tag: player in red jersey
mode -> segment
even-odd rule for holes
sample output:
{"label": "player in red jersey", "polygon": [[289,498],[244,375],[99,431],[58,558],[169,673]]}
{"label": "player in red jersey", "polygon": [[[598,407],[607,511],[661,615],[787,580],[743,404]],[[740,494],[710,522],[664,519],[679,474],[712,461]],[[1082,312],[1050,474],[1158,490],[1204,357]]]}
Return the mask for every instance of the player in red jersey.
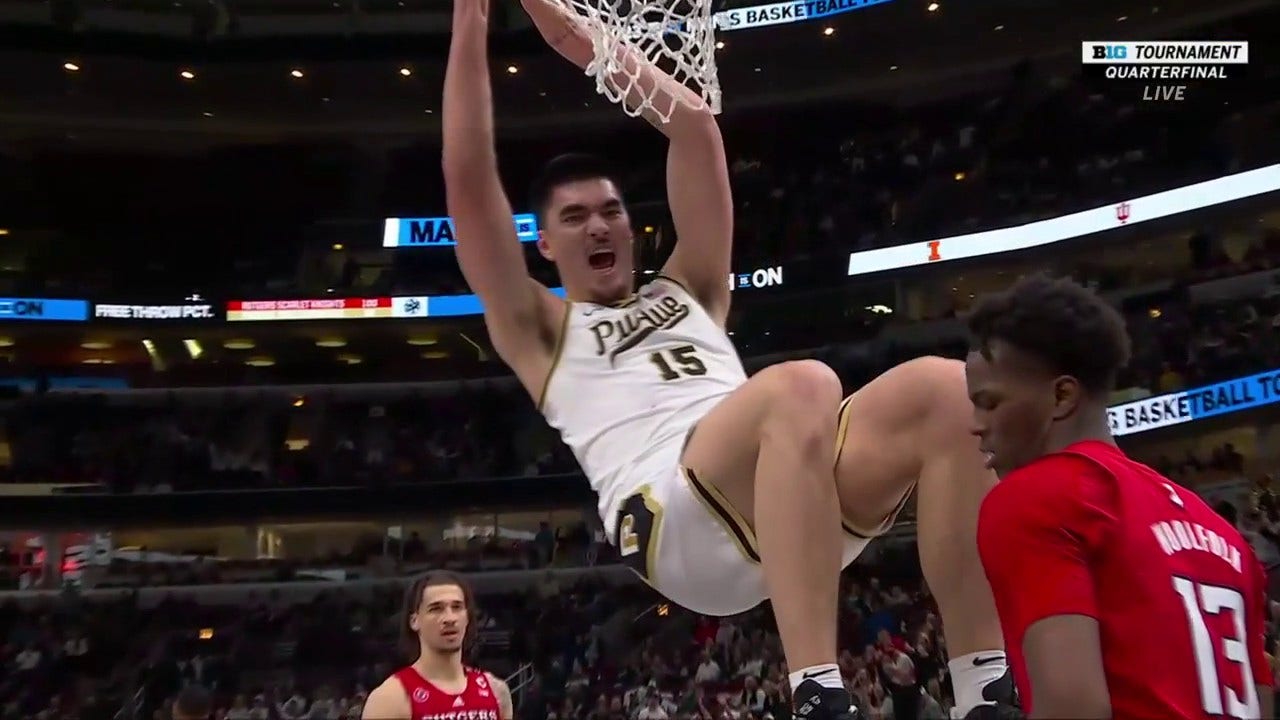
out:
{"label": "player in red jersey", "polygon": [[1033,275],[1006,291],[980,300],[967,321],[974,341],[966,371],[980,445],[1002,481],[986,496],[978,519],[979,552],[995,595],[1010,663],[1026,710],[1031,718],[1272,718],[1271,674],[1263,651],[1265,578],[1252,549],[1236,530],[1194,494],[1126,456],[1112,440],[1105,403],[1117,373],[1129,360],[1129,340],[1121,315],[1094,294],[1071,281]]}
{"label": "player in red jersey", "polygon": [[510,691],[505,682],[488,673],[462,665],[462,656],[474,635],[470,614],[474,607],[472,591],[462,577],[446,571],[432,571],[415,581],[406,593],[401,631],[406,652],[416,659],[412,664],[394,673],[368,696],[362,714],[363,720],[512,720],[514,713]]}

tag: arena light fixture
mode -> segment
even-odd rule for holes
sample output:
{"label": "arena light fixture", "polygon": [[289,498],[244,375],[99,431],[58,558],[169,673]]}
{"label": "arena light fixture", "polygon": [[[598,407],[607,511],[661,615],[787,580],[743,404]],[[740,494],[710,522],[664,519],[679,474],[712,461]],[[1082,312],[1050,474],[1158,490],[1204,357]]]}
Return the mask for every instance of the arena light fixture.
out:
{"label": "arena light fixture", "polygon": [[935,2],[931,2],[927,7],[927,12],[936,12],[940,7],[939,3]]}
{"label": "arena light fixture", "polygon": [[90,350],[103,350],[112,348],[112,343],[108,341],[98,340],[96,341],[86,341],[81,343],[82,348]]}
{"label": "arena light fixture", "polygon": [[410,77],[412,74],[412,70],[408,67],[401,67],[399,70],[399,74],[403,77]]}
{"label": "arena light fixture", "polygon": [[202,113],[202,116],[206,118],[210,118],[214,117],[214,113],[206,111]]}
{"label": "arena light fixture", "polygon": [[363,359],[360,355],[352,354],[342,354],[337,357],[338,362],[347,365],[357,365],[362,363]]}
{"label": "arena light fixture", "polygon": [[431,346],[437,344],[438,340],[436,337],[430,336],[415,336],[409,338],[407,342],[412,346]]}
{"label": "arena light fixture", "polygon": [[185,80],[194,80],[196,76],[192,71],[184,69],[180,73],[180,77]]}
{"label": "arena light fixture", "polygon": [[244,361],[246,365],[253,367],[269,367],[274,365],[275,363],[274,359],[268,356],[255,356]]}
{"label": "arena light fixture", "polygon": [[421,354],[422,359],[433,360],[448,358],[448,353],[438,350],[434,350],[432,351],[426,351]]}
{"label": "arena light fixture", "polygon": [[900,67],[896,65],[891,65],[889,69],[891,71],[897,71]]}
{"label": "arena light fixture", "polygon": [[68,72],[79,72],[81,68],[78,64],[71,62],[65,62],[63,65],[63,69]]}
{"label": "arena light fixture", "polygon": [[519,68],[515,65],[508,65],[506,69],[508,74],[516,74],[519,72]]}
{"label": "arena light fixture", "polygon": [[1003,31],[1005,27],[1003,24],[999,24],[994,27],[993,30],[997,32],[1002,31]]}
{"label": "arena light fixture", "polygon": [[337,251],[341,251],[344,249],[344,245],[341,243],[334,243],[332,246],[332,250]]}
{"label": "arena light fixture", "polygon": [[318,339],[315,343],[316,347],[329,348],[339,348],[347,346],[347,341],[340,337],[330,336]]}
{"label": "arena light fixture", "polygon": [[830,26],[824,28],[822,32],[824,36],[831,36],[835,33],[835,29]]}
{"label": "arena light fixture", "polygon": [[1118,23],[1127,21],[1128,17],[1124,15],[1117,17],[1116,22],[1119,22]]}
{"label": "arena light fixture", "polygon": [[13,347],[15,344],[14,338],[5,336],[0,338],[0,347]]}
{"label": "arena light fixture", "polygon": [[252,349],[256,346],[253,340],[246,338],[234,338],[223,341],[223,347],[232,350],[247,350]]}
{"label": "arena light fixture", "polygon": [[296,79],[300,79],[304,77],[303,71],[295,68],[291,70],[290,75]]}
{"label": "arena light fixture", "polygon": [[725,46],[725,42],[721,40],[722,41],[717,41],[715,44],[715,48],[718,49],[724,49]]}
{"label": "arena light fixture", "polygon": [[10,230],[6,228],[0,228],[0,236],[6,236],[10,234]]}

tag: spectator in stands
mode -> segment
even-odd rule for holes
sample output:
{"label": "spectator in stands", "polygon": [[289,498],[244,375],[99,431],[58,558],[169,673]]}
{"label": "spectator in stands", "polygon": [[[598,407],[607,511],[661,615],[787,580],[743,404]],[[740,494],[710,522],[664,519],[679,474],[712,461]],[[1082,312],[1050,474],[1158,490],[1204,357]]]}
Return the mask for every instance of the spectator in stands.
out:
{"label": "spectator in stands", "polygon": [[209,720],[212,712],[212,700],[208,691],[197,685],[189,685],[179,693],[173,704],[172,711],[173,720]]}
{"label": "spectator in stands", "polygon": [[893,642],[881,647],[880,664],[885,681],[885,688],[892,701],[894,709],[894,720],[916,720],[917,700],[919,692],[916,682],[916,671],[910,655]]}
{"label": "spectator in stands", "polygon": [[636,720],[669,720],[670,716],[662,706],[660,694],[651,691],[648,696],[644,705],[636,715]]}

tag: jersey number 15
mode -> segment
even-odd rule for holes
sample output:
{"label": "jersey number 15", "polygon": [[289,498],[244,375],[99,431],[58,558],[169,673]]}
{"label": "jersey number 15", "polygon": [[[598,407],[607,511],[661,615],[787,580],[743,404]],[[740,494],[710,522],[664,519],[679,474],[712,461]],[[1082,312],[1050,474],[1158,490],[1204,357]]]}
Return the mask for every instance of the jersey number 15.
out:
{"label": "jersey number 15", "polygon": [[667,381],[676,380],[683,376],[699,376],[706,375],[707,369],[704,363],[696,354],[696,348],[692,345],[684,345],[667,350],[654,352],[649,355],[649,359],[658,369],[662,380]]}
{"label": "jersey number 15", "polygon": [[[1244,596],[1235,589],[1199,583],[1180,577],[1173,577],[1173,587],[1180,597],[1187,615],[1203,709],[1207,715],[1237,718],[1259,718],[1259,702],[1248,652]],[[1220,654],[1231,664],[1239,666],[1242,673],[1243,698],[1239,697],[1233,689],[1222,683],[1218,671]],[[1204,616],[1216,616],[1229,610],[1233,637],[1214,638]]]}

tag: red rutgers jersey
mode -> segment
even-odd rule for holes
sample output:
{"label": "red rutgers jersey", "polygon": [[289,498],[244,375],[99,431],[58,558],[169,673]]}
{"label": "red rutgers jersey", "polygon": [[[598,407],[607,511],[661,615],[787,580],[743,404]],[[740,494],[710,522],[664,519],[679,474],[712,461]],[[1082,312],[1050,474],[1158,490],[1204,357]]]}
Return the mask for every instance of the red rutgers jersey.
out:
{"label": "red rutgers jersey", "polygon": [[410,666],[397,671],[395,675],[401,683],[410,701],[411,720],[500,720],[499,702],[484,671],[464,667],[467,684],[461,694],[446,693],[425,678],[414,668]]}
{"label": "red rutgers jersey", "polygon": [[1006,649],[1027,712],[1035,705],[1034,688],[1029,686],[1022,646],[1027,629],[1041,619],[1059,615],[1083,615],[1097,619],[1113,717],[1118,720],[1151,719],[1258,718],[1260,686],[1272,686],[1270,669],[1263,651],[1265,579],[1261,565],[1240,533],[1196,496],[1102,441],[1077,443],[1008,474],[985,498],[979,518],[979,547],[1005,633]]}

